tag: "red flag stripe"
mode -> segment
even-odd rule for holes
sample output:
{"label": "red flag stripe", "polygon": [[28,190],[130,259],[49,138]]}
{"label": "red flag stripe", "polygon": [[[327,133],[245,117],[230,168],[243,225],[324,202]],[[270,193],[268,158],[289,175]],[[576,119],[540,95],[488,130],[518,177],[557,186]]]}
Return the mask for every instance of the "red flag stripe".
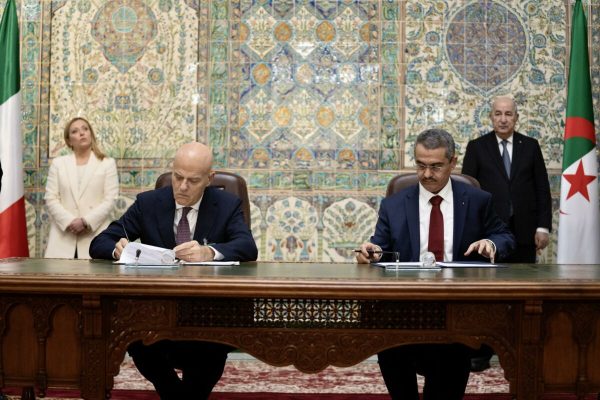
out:
{"label": "red flag stripe", "polygon": [[594,124],[590,121],[584,118],[580,117],[568,117],[566,120],[565,133],[564,138],[565,140],[576,137],[579,137],[595,142],[595,131]]}
{"label": "red flag stripe", "polygon": [[25,202],[23,196],[0,214],[0,226],[9,227],[11,229],[1,229],[0,233],[3,237],[0,237],[0,258],[19,257],[29,257],[25,211]]}

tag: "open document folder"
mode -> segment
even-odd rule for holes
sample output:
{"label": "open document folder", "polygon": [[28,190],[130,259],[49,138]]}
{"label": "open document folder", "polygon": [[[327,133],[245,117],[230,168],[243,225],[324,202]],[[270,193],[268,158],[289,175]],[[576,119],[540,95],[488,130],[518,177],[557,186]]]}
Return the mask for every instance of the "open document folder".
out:
{"label": "open document folder", "polygon": [[240,265],[239,261],[213,261],[191,262],[181,261],[176,258],[174,250],[143,244],[136,242],[130,242],[125,246],[120,259],[115,263],[123,264],[127,267],[141,267],[164,268],[173,268],[182,265],[226,266]]}

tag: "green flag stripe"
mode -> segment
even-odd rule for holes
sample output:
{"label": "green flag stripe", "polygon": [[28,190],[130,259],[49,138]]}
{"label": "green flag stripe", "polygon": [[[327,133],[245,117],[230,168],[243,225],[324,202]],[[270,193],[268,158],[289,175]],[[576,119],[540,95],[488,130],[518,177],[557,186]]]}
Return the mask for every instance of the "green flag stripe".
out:
{"label": "green flag stripe", "polygon": [[20,90],[19,55],[19,35],[17,14],[14,0],[8,0],[0,24],[0,105],[4,103]]}
{"label": "green flag stripe", "polygon": [[[582,132],[569,132],[570,124],[565,129],[563,156],[563,171],[590,151],[595,145],[595,135],[593,134],[594,118],[589,63],[587,32],[587,23],[581,0],[576,0],[573,10],[572,22],[570,63],[567,100],[566,121],[575,121],[579,118],[589,121],[592,128],[591,140],[585,140],[582,136]],[[578,137],[573,137],[573,133],[578,133]]]}
{"label": "green flag stripe", "polygon": [[577,0],[574,6],[572,19],[571,42],[570,67],[569,75],[567,105],[566,117],[576,116],[584,118],[592,122],[594,121],[591,86],[589,68],[589,61],[586,17],[583,10],[581,0]]}
{"label": "green flag stripe", "polygon": [[589,152],[594,148],[595,148],[595,144],[589,140],[579,137],[573,137],[575,138],[568,139],[565,143],[563,158],[563,163],[562,168],[563,172],[571,165],[576,162]]}

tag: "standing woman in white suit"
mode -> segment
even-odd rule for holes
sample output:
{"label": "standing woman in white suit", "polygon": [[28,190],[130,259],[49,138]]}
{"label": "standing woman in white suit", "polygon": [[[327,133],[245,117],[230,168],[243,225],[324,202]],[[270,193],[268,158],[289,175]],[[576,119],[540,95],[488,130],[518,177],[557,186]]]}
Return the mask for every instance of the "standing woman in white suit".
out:
{"label": "standing woman in white suit", "polygon": [[108,226],[110,213],[118,193],[118,178],[115,160],[105,156],[98,147],[93,129],[86,119],[78,117],[71,120],[64,129],[64,139],[66,144],[74,153],[55,158],[51,165],[47,180],[45,200],[51,221],[51,225],[45,254],[45,258],[72,258],[89,259],[89,246],[92,239]]}

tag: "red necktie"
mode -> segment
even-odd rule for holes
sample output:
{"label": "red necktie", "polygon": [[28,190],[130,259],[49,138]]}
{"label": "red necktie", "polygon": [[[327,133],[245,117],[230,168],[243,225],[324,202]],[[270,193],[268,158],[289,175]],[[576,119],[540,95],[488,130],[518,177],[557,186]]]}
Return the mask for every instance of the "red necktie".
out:
{"label": "red necktie", "polygon": [[444,227],[443,216],[440,208],[440,204],[444,198],[436,195],[429,200],[432,205],[430,216],[428,250],[434,254],[437,261],[444,261]]}
{"label": "red necktie", "polygon": [[191,240],[191,236],[189,223],[187,217],[188,212],[193,208],[190,207],[183,207],[182,211],[182,215],[179,221],[177,226],[176,239],[176,245],[187,242]]}

